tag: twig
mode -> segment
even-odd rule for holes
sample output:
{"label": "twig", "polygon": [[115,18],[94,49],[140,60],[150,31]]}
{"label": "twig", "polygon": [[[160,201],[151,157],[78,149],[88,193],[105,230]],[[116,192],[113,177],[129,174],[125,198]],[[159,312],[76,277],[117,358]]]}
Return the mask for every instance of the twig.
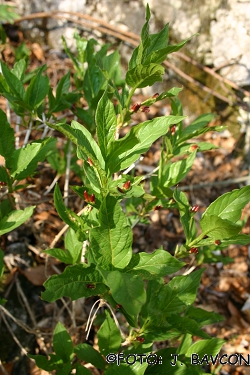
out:
{"label": "twig", "polygon": [[12,330],[5,317],[3,313],[2,316],[2,317],[5,324],[13,339],[19,347],[21,351],[21,354],[27,356],[28,353],[26,349],[22,346],[20,342]]}
{"label": "twig", "polygon": [[[35,335],[39,335],[39,332],[35,331],[36,330],[31,329],[23,322],[16,318],[5,308],[1,305],[0,306],[0,310],[2,310],[2,312],[13,320],[16,324],[22,328],[27,332]],[[3,314],[2,315],[3,317]]]}
{"label": "twig", "polygon": [[45,196],[49,194],[50,192],[54,187],[57,182],[61,176],[60,174],[57,174],[52,182],[48,188],[43,194]]}
{"label": "twig", "polygon": [[70,169],[71,159],[71,155],[72,141],[69,141],[68,146],[68,151],[66,157],[66,168],[65,175],[64,192],[64,203],[66,207],[68,206],[68,202],[69,186]]}
{"label": "twig", "polygon": [[34,315],[32,310],[31,309],[28,301],[22,289],[19,281],[17,277],[16,280],[17,293],[18,292],[20,294],[26,308],[28,312],[34,327],[38,326]]}
{"label": "twig", "polygon": [[23,146],[23,148],[27,145],[31,132],[33,124],[33,123],[32,119],[29,124],[29,126],[26,132],[25,138],[23,144],[22,148]]}
{"label": "twig", "polygon": [[2,366],[1,358],[0,360],[0,367],[1,371],[3,374],[4,375],[9,375],[8,371],[7,373],[6,371],[3,365]]}
{"label": "twig", "polygon": [[202,188],[207,187],[224,186],[233,184],[237,184],[245,182],[247,182],[247,184],[250,184],[250,175],[241,177],[238,178],[225,180],[221,181],[217,181],[205,183],[193,184],[183,186],[179,186],[179,189],[183,191],[187,191],[188,190]]}

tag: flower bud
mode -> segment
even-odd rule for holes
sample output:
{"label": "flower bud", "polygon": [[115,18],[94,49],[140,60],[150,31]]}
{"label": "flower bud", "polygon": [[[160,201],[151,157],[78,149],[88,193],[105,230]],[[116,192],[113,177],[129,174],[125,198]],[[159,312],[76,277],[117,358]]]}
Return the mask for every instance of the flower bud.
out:
{"label": "flower bud", "polygon": [[175,134],[176,130],[176,125],[173,125],[171,128],[171,135],[173,136]]}
{"label": "flower bud", "polygon": [[190,152],[192,152],[198,149],[199,146],[196,144],[192,145],[191,145],[189,149]]}
{"label": "flower bud", "polygon": [[219,240],[215,240],[214,243],[216,245],[220,245],[221,243],[221,241]]}
{"label": "flower bud", "polygon": [[90,166],[94,166],[94,164],[92,160],[88,157],[87,162],[88,162]]}
{"label": "flower bud", "polygon": [[122,306],[121,304],[116,304],[116,309],[120,309]]}
{"label": "flower bud", "polygon": [[143,106],[141,109],[141,111],[145,113],[149,113],[150,111],[149,106]]}
{"label": "flower bud", "polygon": [[140,110],[141,104],[137,103],[133,105],[132,104],[131,111],[135,113],[138,112],[139,108]]}
{"label": "flower bud", "polygon": [[189,253],[192,254],[198,254],[198,248],[196,247],[192,247],[191,249],[190,247]]}
{"label": "flower bud", "polygon": [[157,98],[159,95],[159,93],[155,93],[152,97],[153,98]]}
{"label": "flower bud", "polygon": [[91,194],[90,198],[89,196],[89,200],[91,203],[95,203],[95,195],[93,194]]}
{"label": "flower bud", "polygon": [[157,205],[154,207],[154,211],[159,210],[162,208],[162,205]]}
{"label": "flower bud", "polygon": [[86,190],[85,190],[83,194],[84,194],[85,201],[88,202],[89,202],[89,198],[90,199],[88,194]]}
{"label": "flower bud", "polygon": [[142,343],[145,341],[145,338],[141,337],[137,337],[136,340],[137,341],[138,341]]}
{"label": "flower bud", "polygon": [[199,205],[195,205],[191,207],[190,212],[196,213],[196,211],[197,213],[200,207]]}
{"label": "flower bud", "polygon": [[130,188],[131,184],[130,180],[129,180],[125,182],[122,187],[124,188],[122,189],[128,190]]}

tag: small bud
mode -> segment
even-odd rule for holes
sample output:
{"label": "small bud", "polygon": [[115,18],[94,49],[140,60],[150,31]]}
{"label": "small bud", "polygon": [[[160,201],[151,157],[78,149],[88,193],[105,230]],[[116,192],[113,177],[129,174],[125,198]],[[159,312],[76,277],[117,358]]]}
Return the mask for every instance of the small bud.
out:
{"label": "small bud", "polygon": [[116,309],[120,309],[122,306],[123,305],[117,304],[116,305]]}
{"label": "small bud", "polygon": [[155,93],[152,97],[153,98],[157,98],[159,95],[159,93]]}
{"label": "small bud", "polygon": [[199,205],[195,205],[191,207],[190,212],[196,213],[196,211],[197,213],[200,207]]}
{"label": "small bud", "polygon": [[88,194],[86,190],[84,192],[84,197],[86,202],[89,202],[89,198],[90,199]]}
{"label": "small bud", "polygon": [[142,343],[145,341],[145,338],[141,337],[137,337],[136,340],[137,341],[138,341]]}
{"label": "small bud", "polygon": [[173,125],[171,128],[171,135],[173,136],[175,134],[176,130],[176,125]]}
{"label": "small bud", "polygon": [[189,253],[192,254],[198,254],[198,248],[196,247],[192,247],[191,249],[190,247]]}
{"label": "small bud", "polygon": [[162,205],[157,205],[154,207],[154,211],[159,210],[162,208]]}
{"label": "small bud", "polygon": [[130,180],[129,180],[125,182],[122,187],[124,188],[122,189],[128,190],[130,188],[131,184]]}
{"label": "small bud", "polygon": [[221,241],[219,240],[215,240],[214,243],[216,245],[220,245],[221,243]]}
{"label": "small bud", "polygon": [[91,203],[95,203],[95,195],[93,194],[91,194],[90,198],[89,196],[89,200]]}
{"label": "small bud", "polygon": [[196,144],[192,145],[191,145],[189,149],[190,152],[192,152],[198,149],[199,146]]}
{"label": "small bud", "polygon": [[87,162],[88,162],[90,166],[94,166],[94,164],[92,160],[88,157]]}
{"label": "small bud", "polygon": [[132,104],[131,111],[135,113],[138,112],[139,108],[140,110],[141,104],[137,103],[133,105]]}
{"label": "small bud", "polygon": [[93,284],[86,284],[86,288],[89,289],[95,289],[96,286]]}
{"label": "small bud", "polygon": [[175,204],[176,202],[174,198],[171,198],[169,202],[171,204]]}
{"label": "small bud", "polygon": [[0,182],[0,186],[5,186],[7,184],[5,182],[1,181]]}
{"label": "small bud", "polygon": [[149,113],[150,111],[149,106],[143,106],[141,109],[141,111],[145,113]]}

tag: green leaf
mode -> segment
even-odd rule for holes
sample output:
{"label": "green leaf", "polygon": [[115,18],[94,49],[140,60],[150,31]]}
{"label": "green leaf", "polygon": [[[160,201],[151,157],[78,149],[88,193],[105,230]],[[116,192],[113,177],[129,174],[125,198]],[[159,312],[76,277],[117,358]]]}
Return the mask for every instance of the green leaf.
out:
{"label": "green leaf", "polygon": [[71,372],[72,367],[70,362],[66,363],[65,363],[62,368],[58,369],[56,373],[58,375],[69,375]]}
{"label": "green leaf", "polygon": [[155,278],[160,277],[177,272],[180,269],[186,264],[179,261],[166,251],[164,250],[156,250],[151,254],[143,253],[133,254],[132,258],[129,264],[124,271],[130,274],[140,275],[144,279],[149,280]]}
{"label": "green leaf", "polygon": [[214,215],[203,215],[200,221],[200,225],[203,233],[216,240],[228,239],[238,234],[242,228],[242,226],[240,226],[236,225],[231,222]]}
{"label": "green leaf", "polygon": [[[110,364],[106,370],[104,374],[105,375],[112,375],[116,374],[123,375],[141,375],[145,374],[145,371],[148,366],[147,362],[142,363],[138,362],[133,363],[134,357],[131,358],[127,360],[132,362],[130,362],[129,366],[128,363],[121,363],[119,366],[115,364]],[[139,357],[138,360],[139,361]]]}
{"label": "green leaf", "polygon": [[171,327],[178,331],[182,334],[187,334],[187,333],[203,338],[211,338],[208,334],[201,330],[200,326],[196,321],[189,318],[185,316],[185,317],[180,316],[176,315],[177,316],[171,316],[171,320],[170,323]]}
{"label": "green leaf", "polygon": [[[176,354],[176,348],[168,347],[169,348],[162,349],[156,352],[157,357],[161,359],[161,363],[153,365],[148,367],[145,373],[145,375],[194,375],[194,370],[189,370],[185,364],[180,362],[180,359],[175,362],[174,359],[175,359],[174,355]],[[171,362],[176,364],[171,366]]]}
{"label": "green leaf", "polygon": [[[195,137],[198,135],[204,133],[199,131],[204,128],[210,122],[214,119],[215,115],[211,113],[207,113],[209,114],[204,114],[199,116],[196,120],[184,129],[181,134],[181,137],[178,143],[182,143],[187,140]],[[212,129],[207,128],[206,131],[210,131]]]}
{"label": "green leaf", "polygon": [[62,220],[67,224],[75,231],[84,230],[84,223],[83,219],[76,214],[71,210],[65,206],[61,192],[59,187],[57,183],[54,190],[54,203],[57,211]]}
{"label": "green leaf", "polygon": [[155,142],[161,136],[166,134],[168,130],[170,125],[179,123],[186,117],[180,116],[166,116],[164,117],[154,118],[154,119],[142,123],[133,127],[130,131],[126,136],[132,139],[137,139],[137,143],[135,145],[127,144],[126,150],[121,150],[119,147],[119,141],[116,141],[111,144],[107,161],[107,164],[111,174],[125,168],[129,167],[132,163],[138,159],[141,154],[147,151],[154,141]]}
{"label": "green leaf", "polygon": [[172,163],[171,164],[164,175],[164,179],[166,180],[164,187],[170,187],[177,184],[185,177],[192,167],[193,164],[196,156],[196,151],[194,151],[186,158],[182,160]]}
{"label": "green leaf", "polygon": [[129,274],[125,274],[118,271],[113,271],[108,273],[107,277],[105,277],[105,280],[110,289],[112,296],[117,303],[121,304],[123,308],[128,312],[126,313],[136,316],[140,313],[141,308],[146,301],[146,294],[144,288],[144,284],[140,276],[132,276]]}
{"label": "green leaf", "polygon": [[32,109],[34,109],[38,107],[43,101],[48,93],[49,89],[49,80],[47,76],[46,77],[42,76],[43,70],[43,66],[38,72],[32,79],[26,91],[24,101],[30,105]]}
{"label": "green leaf", "polygon": [[206,340],[202,340],[195,343],[188,349],[186,353],[186,357],[188,358],[192,357],[193,353],[197,354],[201,359],[204,355],[208,354],[214,356],[219,353],[222,346],[225,342],[226,341],[221,339],[215,338],[211,338],[213,339]]}
{"label": "green leaf", "polygon": [[234,190],[230,192],[224,194],[218,198],[212,203],[209,206],[203,214],[202,218],[204,218],[208,215],[212,215],[220,217],[221,219],[225,219],[230,222],[235,223],[240,219],[242,210],[245,206],[250,200],[250,186],[246,186],[242,188]]}
{"label": "green leaf", "polygon": [[51,371],[55,369],[59,369],[62,368],[63,364],[63,360],[58,356],[53,354],[50,354],[50,359],[48,360],[45,356],[41,355],[33,355],[28,353],[28,357],[34,359],[38,367],[46,371]]}
{"label": "green leaf", "polygon": [[[59,275],[54,275],[49,278],[44,284],[46,290],[42,294],[42,299],[46,300],[50,302],[54,301],[64,296],[68,296],[73,300],[83,297],[88,297],[104,293],[108,288],[103,284],[103,280],[101,276],[98,271],[96,271],[94,265],[88,266],[85,264],[77,264],[79,265],[70,266],[66,267],[63,273]],[[90,285],[96,288],[89,288]]]}
{"label": "green leaf", "polygon": [[167,55],[177,51],[181,49],[190,39],[191,38],[189,38],[176,45],[169,45],[165,47],[158,50],[154,50],[152,53],[147,51],[147,57],[145,61],[142,63],[145,65],[152,64],[150,63],[160,64],[166,59]]}
{"label": "green leaf", "polygon": [[78,363],[77,362],[75,369],[76,367],[76,373],[74,374],[79,375],[92,375],[92,373],[87,368],[83,366]]}
{"label": "green leaf", "polygon": [[20,99],[24,100],[25,94],[25,92],[24,87],[22,83],[16,76],[16,75],[11,72],[2,61],[1,64],[2,73],[5,79],[8,86],[9,92],[13,95]]}
{"label": "green leaf", "polygon": [[22,224],[29,218],[30,218],[32,214],[35,207],[36,206],[30,206],[32,207],[28,207],[23,210],[17,210],[12,212],[1,220],[0,221],[0,236],[13,230],[18,227]]}
{"label": "green leaf", "polygon": [[100,148],[104,159],[105,159],[107,155],[107,151],[110,143],[115,140],[116,126],[116,115],[114,107],[110,100],[105,92],[98,103],[96,114],[96,119],[97,135]]}
{"label": "green leaf", "polygon": [[74,351],[77,357],[83,361],[85,361],[92,364],[96,367],[100,369],[104,370],[106,366],[106,364],[103,358],[99,352],[97,351],[91,346],[88,344],[84,343],[82,344],[77,344],[79,345],[75,346]]}
{"label": "green leaf", "polygon": [[11,127],[7,120],[7,117],[5,113],[0,109],[0,129],[1,133],[0,142],[0,155],[2,155],[6,160],[6,164],[9,169],[10,166],[10,160],[14,151],[15,151],[14,142],[14,131]]}
{"label": "green leaf", "polygon": [[105,90],[106,82],[107,82],[105,77],[103,73],[99,67],[93,64],[91,64],[86,71],[83,82],[84,92],[85,97],[90,107],[96,108],[95,107],[97,103],[97,102],[100,97],[100,92],[101,90]]}
{"label": "green leaf", "polygon": [[197,290],[200,284],[201,275],[204,269],[200,269],[188,275],[182,276],[177,276],[172,279],[169,283],[165,285],[157,281],[149,281],[147,289],[148,301],[146,307],[147,311],[151,321],[160,325],[168,317],[180,313],[187,307],[195,301],[196,295]]}
{"label": "green leaf", "polygon": [[21,148],[14,151],[12,156],[11,163],[11,176],[17,180],[21,180],[29,176],[34,172],[37,167],[38,162],[40,162],[44,160],[49,150],[53,149],[56,143],[56,139],[51,137],[46,139],[34,141],[24,147],[26,148]]}
{"label": "green leaf", "polygon": [[105,312],[106,318],[97,333],[99,350],[102,355],[105,356],[110,353],[115,353],[119,351],[121,343],[121,336],[120,332],[115,323],[114,319],[112,319],[110,315],[106,310]]}
{"label": "green leaf", "polygon": [[48,254],[53,257],[56,258],[62,262],[66,264],[73,264],[75,263],[73,260],[71,255],[68,250],[64,250],[57,248],[51,248],[53,249],[43,250],[44,253]]}
{"label": "green leaf", "polygon": [[90,248],[96,263],[102,266],[102,268],[110,270],[114,267],[119,268],[123,268],[127,266],[132,256],[132,231],[128,224],[127,219],[115,197],[108,195],[103,201],[100,208],[99,219],[100,226],[90,230]]}
{"label": "green leaf", "polygon": [[70,227],[66,234],[65,239],[65,246],[69,254],[71,255],[73,264],[75,263],[79,263],[81,261],[82,249],[82,245],[83,247],[82,241],[79,241],[78,237],[75,231],[71,228]]}
{"label": "green leaf", "polygon": [[0,279],[3,275],[4,271],[4,262],[3,260],[4,256],[4,252],[0,249]]}
{"label": "green leaf", "polygon": [[[217,245],[218,248],[224,248],[229,246],[230,245],[238,244],[239,245],[246,245],[250,243],[250,236],[248,235],[243,234],[239,234],[237,235],[236,235],[231,238],[225,239],[220,239],[221,243],[219,246]],[[201,241],[197,242],[195,246],[199,247],[204,246],[209,246],[213,244],[214,244],[214,240],[215,239],[207,237],[209,238],[202,239]]]}
{"label": "green leaf", "polygon": [[185,315],[190,318],[195,320],[201,326],[217,323],[223,321],[225,318],[219,314],[218,314],[213,311],[207,311],[199,308],[193,307],[195,306],[190,306]]}
{"label": "green leaf", "polygon": [[70,335],[62,324],[62,323],[58,322],[55,328],[53,336],[53,347],[56,354],[57,355],[62,359],[64,363],[70,362],[72,360],[74,351],[73,346],[73,344]]}
{"label": "green leaf", "polygon": [[22,60],[17,61],[14,65],[12,72],[18,79],[22,81],[24,77],[25,72],[27,65],[25,59],[20,59]]}
{"label": "green leaf", "polygon": [[153,85],[154,83],[158,81],[162,81],[162,76],[164,73],[164,68],[161,66],[157,64],[151,64],[144,66],[140,64],[141,65],[138,65],[134,68],[128,71],[126,75],[126,83],[130,86],[134,88],[142,88],[144,87]]}
{"label": "green leaf", "polygon": [[194,227],[195,226],[194,221],[192,217],[192,215],[190,211],[190,206],[187,198],[185,194],[186,193],[184,193],[177,189],[175,189],[174,192],[173,197],[176,202],[177,203],[180,214],[180,220],[183,227],[187,242],[191,241],[193,239],[193,235],[195,235],[196,231]]}

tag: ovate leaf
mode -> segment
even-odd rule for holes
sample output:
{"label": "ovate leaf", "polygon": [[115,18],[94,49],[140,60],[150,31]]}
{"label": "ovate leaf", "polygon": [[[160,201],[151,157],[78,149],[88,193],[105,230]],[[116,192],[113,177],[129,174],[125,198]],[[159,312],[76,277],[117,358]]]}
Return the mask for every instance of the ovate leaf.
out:
{"label": "ovate leaf", "polygon": [[102,355],[105,356],[110,353],[115,353],[119,351],[121,343],[121,335],[119,330],[116,325],[114,320],[106,310],[105,312],[106,318],[97,333],[99,350]]}
{"label": "ovate leaf", "polygon": [[230,192],[224,194],[218,198],[212,203],[209,206],[206,210],[203,215],[204,219],[208,215],[214,215],[220,217],[221,219],[225,219],[233,223],[235,223],[240,219],[242,210],[245,206],[250,200],[250,186],[246,186],[242,188],[234,190]]}
{"label": "ovate leaf", "polygon": [[206,215],[201,218],[200,223],[201,228],[203,233],[216,240],[226,239],[234,236],[238,234],[242,228],[241,226],[236,225],[229,221],[221,219],[220,217],[213,215]]}
{"label": "ovate leaf", "polygon": [[162,76],[164,73],[164,68],[161,66],[157,64],[150,64],[145,66],[140,64],[141,65],[138,65],[134,68],[128,71],[126,75],[126,83],[130,86],[134,88],[141,88],[152,85],[156,82],[162,80]]}
{"label": "ovate leaf", "polygon": [[14,144],[14,132],[7,120],[6,114],[0,109],[0,129],[1,133],[0,140],[0,155],[1,155],[6,159],[6,163],[7,167],[11,167],[9,161],[15,149]]}
{"label": "ovate leaf", "polygon": [[113,267],[122,268],[126,267],[132,256],[132,232],[130,227],[119,203],[114,197],[108,195],[103,201],[100,208],[99,219],[100,226],[91,230],[90,231],[90,248],[96,263],[105,269],[112,269]]}
{"label": "ovate leaf", "polygon": [[133,255],[131,260],[128,266],[126,267],[125,272],[132,274],[140,275],[142,278],[147,280],[155,278],[160,277],[177,272],[181,268],[186,264],[179,261],[166,251],[164,250],[155,250],[152,254],[142,253],[138,253]]}
{"label": "ovate leaf", "polygon": [[71,361],[73,356],[73,344],[71,338],[69,334],[65,328],[62,323],[58,322],[54,331],[53,338],[53,345],[55,353],[61,358],[62,358],[63,362],[66,363]]}
{"label": "ovate leaf", "polygon": [[32,214],[35,207],[36,206],[30,206],[32,207],[28,207],[23,210],[17,210],[4,217],[0,221],[0,236],[13,230],[18,227],[22,224],[29,218],[30,218]]}
{"label": "ovate leaf", "polygon": [[83,297],[88,297],[104,293],[108,288],[103,284],[101,275],[95,269],[93,265],[88,267],[85,263],[72,266],[68,266],[62,274],[58,275],[54,275],[49,278],[44,284],[46,290],[42,294],[42,298],[50,302],[54,301],[64,296],[68,296],[73,300]]}
{"label": "ovate leaf", "polygon": [[83,344],[78,344],[74,349],[74,351],[77,357],[83,361],[85,361],[94,365],[94,366],[103,370],[105,369],[106,364],[103,358],[99,352],[95,350],[92,346],[86,343],[81,343]]}

